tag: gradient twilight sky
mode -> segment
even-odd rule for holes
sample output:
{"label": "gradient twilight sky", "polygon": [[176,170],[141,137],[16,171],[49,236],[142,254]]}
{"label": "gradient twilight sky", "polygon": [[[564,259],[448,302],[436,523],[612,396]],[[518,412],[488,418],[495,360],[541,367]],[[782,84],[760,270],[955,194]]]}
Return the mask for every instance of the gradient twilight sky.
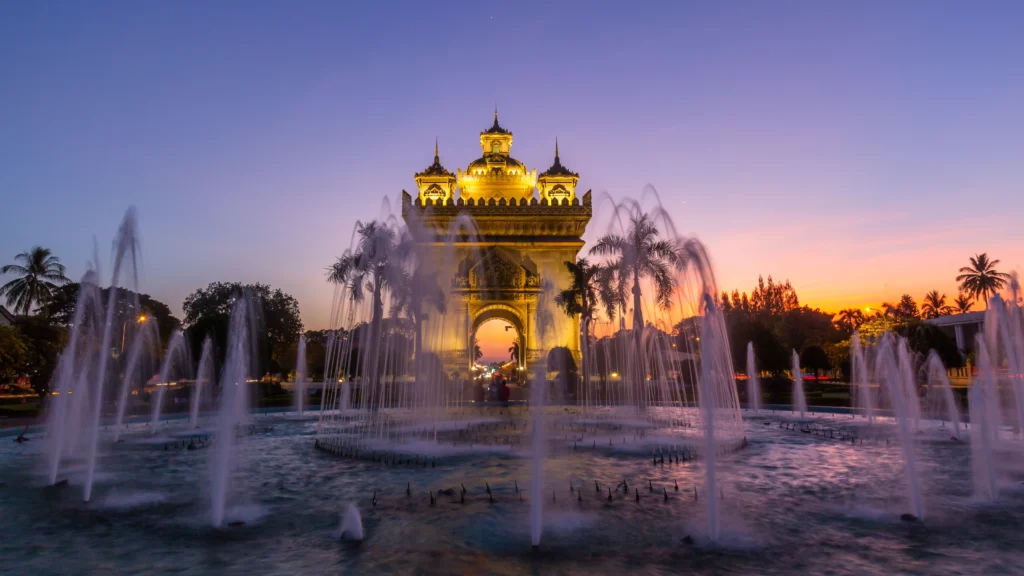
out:
{"label": "gradient twilight sky", "polygon": [[[639,197],[645,185],[654,184],[681,231],[698,235],[710,246],[721,288],[750,290],[760,272],[791,280],[805,303],[830,308],[870,305],[935,288],[955,297],[955,272],[974,253],[988,251],[1006,272],[1024,265],[1024,2],[925,2],[298,2],[0,2],[0,191],[5,215],[0,231],[0,261],[38,244],[52,248],[76,278],[84,272],[96,236],[104,256],[125,207],[138,206],[143,236],[143,289],[178,312],[186,294],[215,280],[271,283],[298,297],[306,328],[326,328],[333,290],[323,281],[322,269],[349,245],[354,221],[378,216],[382,199],[415,187],[412,176],[431,162],[435,136],[439,138],[442,162],[452,171],[479,156],[478,133],[490,125],[495,102],[503,125],[514,132],[513,156],[542,171],[550,164],[557,135],[563,163],[581,174],[580,189]],[[586,238],[605,230],[607,216],[596,215]]]}

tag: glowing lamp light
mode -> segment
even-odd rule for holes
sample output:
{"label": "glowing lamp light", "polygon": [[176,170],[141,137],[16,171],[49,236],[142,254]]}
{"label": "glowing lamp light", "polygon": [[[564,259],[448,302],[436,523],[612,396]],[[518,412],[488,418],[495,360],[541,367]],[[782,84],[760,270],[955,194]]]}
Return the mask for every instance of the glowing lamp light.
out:
{"label": "glowing lamp light", "polygon": [[147,316],[143,314],[144,315],[139,315],[138,320],[139,323],[142,323],[146,321],[147,320]]}
{"label": "glowing lamp light", "polygon": [[612,378],[616,378],[618,377],[618,373],[616,372],[612,372],[611,375]]}

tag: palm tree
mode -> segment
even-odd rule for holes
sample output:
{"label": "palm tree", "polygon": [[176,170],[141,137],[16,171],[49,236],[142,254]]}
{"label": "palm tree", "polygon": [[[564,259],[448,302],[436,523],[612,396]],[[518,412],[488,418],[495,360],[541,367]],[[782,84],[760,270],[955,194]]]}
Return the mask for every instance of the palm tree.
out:
{"label": "palm tree", "polygon": [[970,258],[970,266],[960,267],[961,274],[956,277],[956,281],[960,282],[960,290],[976,299],[980,298],[985,302],[986,306],[991,295],[1004,288],[1010,278],[1009,274],[997,271],[994,267],[1001,262],[997,260],[989,260],[986,252]]}
{"label": "palm tree", "polygon": [[971,298],[967,295],[960,293],[954,301],[955,308],[957,313],[963,314],[969,312],[973,305]]}
{"label": "palm tree", "polygon": [[926,294],[921,307],[922,316],[927,319],[935,318],[944,315],[951,314],[954,309],[946,304],[946,294],[940,294],[937,290],[932,290]]}
{"label": "palm tree", "polygon": [[865,321],[865,317],[863,313],[860,309],[852,308],[842,309],[838,314],[838,318],[835,323],[841,329],[847,332],[852,332],[858,329]]}
{"label": "palm tree", "polygon": [[620,330],[624,330],[627,296],[627,283],[621,273],[621,267],[614,262],[607,265],[603,265],[597,279],[597,294],[600,301],[610,322],[614,322],[618,314],[620,324]]}
{"label": "palm tree", "polygon": [[585,329],[593,317],[598,299],[598,294],[602,287],[600,282],[603,271],[602,265],[593,265],[585,258],[579,258],[575,262],[565,261],[564,265],[571,278],[570,287],[559,292],[555,298],[555,302],[567,315],[574,318],[580,316]]}
{"label": "palm tree", "polygon": [[565,261],[564,264],[572,280],[569,288],[561,291],[555,298],[556,304],[570,317],[580,316],[581,321],[579,341],[583,364],[583,382],[588,384],[589,352],[589,331],[600,293],[605,298],[609,297],[605,286],[604,267],[598,264],[590,264],[586,258],[579,258],[575,262]]}
{"label": "palm tree", "polygon": [[510,359],[518,365],[520,364],[520,341],[517,337],[512,343],[508,350],[510,354]]}
{"label": "palm tree", "polygon": [[894,319],[899,316],[899,307],[888,302],[883,302],[880,307],[876,312],[875,316],[879,318],[887,318]]}
{"label": "palm tree", "polygon": [[15,264],[4,265],[0,270],[1,274],[16,274],[21,276],[0,287],[0,296],[6,296],[7,305],[11,307],[13,312],[28,315],[34,307],[46,302],[57,287],[70,281],[65,275],[65,268],[49,249],[37,246],[28,251],[15,256]]}
{"label": "palm tree", "polygon": [[[359,241],[355,252],[347,251],[333,264],[327,268],[326,275],[328,282],[347,285],[355,302],[362,302],[368,291],[372,297],[372,309],[369,342],[380,342],[383,316],[383,298],[386,291],[390,292],[402,282],[404,271],[401,264],[397,234],[394,230],[377,221],[372,221],[366,224],[360,224],[357,229]],[[374,357],[369,359],[372,378],[376,379],[378,371],[379,346],[373,346]]]}
{"label": "palm tree", "polygon": [[659,238],[659,232],[652,218],[645,213],[635,212],[631,218],[625,235],[609,234],[602,236],[590,250],[590,254],[606,256],[618,256],[615,265],[621,282],[632,281],[634,327],[639,333],[644,327],[640,281],[644,277],[649,277],[654,282],[656,303],[664,308],[670,307],[672,294],[676,284],[672,268],[681,269],[686,262],[676,243]]}
{"label": "palm tree", "polygon": [[418,246],[406,229],[397,244],[393,258],[400,260],[399,264],[402,268],[396,282],[391,288],[392,300],[392,314],[397,315],[404,311],[412,322],[415,331],[414,354],[419,360],[422,348],[422,326],[428,315],[424,309],[424,305],[430,305],[441,314],[446,314],[446,296],[439,283],[437,272],[428,273],[420,263],[422,255],[418,253]]}
{"label": "palm tree", "polygon": [[398,246],[396,232],[376,220],[358,227],[357,231],[360,237],[356,252],[347,252],[333,264],[327,268],[326,275],[329,282],[337,284],[348,284],[352,299],[358,302],[363,300],[367,291],[372,295],[372,316],[371,325],[379,327],[383,314],[383,294],[398,285],[402,270],[395,258]]}

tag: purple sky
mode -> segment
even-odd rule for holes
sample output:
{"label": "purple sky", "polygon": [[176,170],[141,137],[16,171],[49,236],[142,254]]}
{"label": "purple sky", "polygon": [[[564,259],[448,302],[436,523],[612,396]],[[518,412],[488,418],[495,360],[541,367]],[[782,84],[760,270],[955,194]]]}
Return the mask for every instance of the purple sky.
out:
{"label": "purple sky", "polygon": [[[0,260],[38,244],[52,248],[77,278],[84,270],[95,234],[105,255],[118,220],[130,203],[139,208],[144,250],[143,289],[178,310],[185,295],[213,280],[263,281],[297,296],[308,328],[326,327],[332,291],[322,280],[322,269],[348,245],[354,221],[379,215],[381,199],[415,187],[411,175],[431,163],[435,135],[440,141],[442,162],[453,171],[479,156],[478,132],[488,126],[496,102],[504,125],[515,133],[514,156],[541,171],[549,165],[556,135],[564,164],[581,173],[580,188],[638,197],[646,183],[656,186],[680,229],[709,243],[723,288],[751,289],[759,272],[791,279],[805,301],[824,306],[867,305],[936,287],[955,296],[954,274],[972,253],[987,251],[1008,271],[1024,264],[1024,2],[676,2],[667,3],[220,2],[5,2],[0,7],[0,179],[5,217],[0,228]],[[587,238],[604,229],[606,221],[595,217]]]}

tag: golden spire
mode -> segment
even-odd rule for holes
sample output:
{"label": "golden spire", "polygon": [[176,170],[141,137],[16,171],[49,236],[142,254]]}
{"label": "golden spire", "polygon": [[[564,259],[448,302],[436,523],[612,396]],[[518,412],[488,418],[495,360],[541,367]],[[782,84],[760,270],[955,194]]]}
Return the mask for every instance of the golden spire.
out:
{"label": "golden spire", "polygon": [[498,121],[498,111],[497,104],[495,104],[494,115],[494,119],[496,125]]}
{"label": "golden spire", "polygon": [[559,156],[558,141],[557,136],[556,135],[555,152],[555,157],[557,160]]}
{"label": "golden spire", "polygon": [[[439,154],[438,139],[439,138],[435,137],[435,160],[439,159]],[[557,149],[557,144],[556,147]],[[556,154],[557,156],[557,151]]]}

